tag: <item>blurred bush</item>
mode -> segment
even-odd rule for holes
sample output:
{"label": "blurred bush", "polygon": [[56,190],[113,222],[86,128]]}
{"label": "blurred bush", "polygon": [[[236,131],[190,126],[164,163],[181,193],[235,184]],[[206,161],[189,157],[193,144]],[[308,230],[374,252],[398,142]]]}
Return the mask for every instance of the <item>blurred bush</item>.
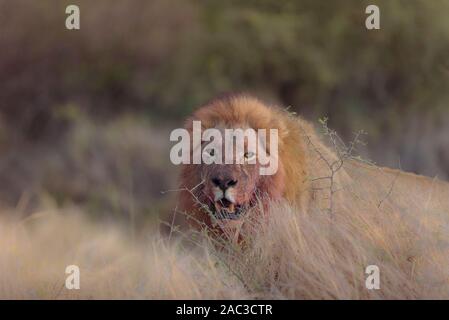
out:
{"label": "blurred bush", "polygon": [[81,9],[81,31],[65,30],[65,7],[69,1],[4,1],[0,1],[0,52],[1,112],[7,122],[18,121],[25,132],[35,138],[54,118],[54,110],[63,103],[76,101],[94,114],[113,115],[124,109],[142,111],[154,116],[182,117],[193,108],[219,92],[235,90],[249,90],[310,115],[328,114],[337,125],[363,122],[376,123],[368,131],[383,131],[384,127],[400,123],[405,113],[447,108],[449,61],[449,20],[445,18],[449,8],[448,1],[376,1],[381,10],[381,31],[367,31],[364,26],[366,1],[280,1],[274,0],[242,1],[187,1],[165,0],[113,2],[105,1],[76,1]]}
{"label": "blurred bush", "polygon": [[174,206],[176,193],[168,191],[176,188],[177,168],[169,163],[169,146],[166,140],[170,131],[133,116],[124,116],[104,124],[94,123],[82,113],[71,119],[71,128],[67,131],[64,139],[60,139],[51,144],[16,145],[9,148],[8,153],[0,158],[0,204],[19,207],[19,212],[29,213],[41,207],[63,207],[80,206],[93,217],[100,218],[104,217],[125,220],[132,223],[138,223],[144,218],[167,214]]}
{"label": "blurred bush", "polygon": [[170,58],[175,49],[178,39],[182,37],[191,18],[191,9],[188,5],[177,2],[156,0],[151,2],[135,1],[112,3],[108,1],[81,1],[77,2],[81,9],[81,31],[70,31],[65,28],[65,8],[69,1],[0,1],[0,82],[2,83],[0,112],[10,126],[10,130],[16,130],[30,138],[39,138],[50,129],[57,129],[49,132],[61,132],[61,126],[54,128],[55,124],[60,123],[57,109],[68,102],[76,102],[82,108],[99,117],[114,116],[124,110],[141,111],[143,106],[153,105],[153,97],[149,95],[147,87],[157,79],[155,75],[158,67]]}

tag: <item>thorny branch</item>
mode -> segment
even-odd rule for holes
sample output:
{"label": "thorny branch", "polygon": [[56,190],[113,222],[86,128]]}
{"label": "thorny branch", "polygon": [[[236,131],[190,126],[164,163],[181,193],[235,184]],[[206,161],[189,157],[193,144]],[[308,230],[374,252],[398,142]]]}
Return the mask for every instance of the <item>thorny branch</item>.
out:
{"label": "thorny branch", "polygon": [[332,148],[338,158],[332,161],[325,156],[318,146],[315,145],[310,137],[307,133],[304,134],[309,145],[318,156],[319,160],[323,161],[330,172],[328,176],[319,177],[308,180],[314,182],[312,181],[329,180],[329,187],[323,188],[312,188],[312,190],[329,190],[329,203],[328,212],[332,218],[334,215],[334,195],[344,188],[336,188],[336,175],[342,168],[348,159],[357,160],[361,160],[359,156],[354,156],[354,152],[356,151],[356,146],[366,144],[359,138],[366,133],[362,130],[354,133],[354,137],[347,146],[336,132],[328,127],[328,118],[324,118],[319,120],[322,126],[324,136],[328,138]]}

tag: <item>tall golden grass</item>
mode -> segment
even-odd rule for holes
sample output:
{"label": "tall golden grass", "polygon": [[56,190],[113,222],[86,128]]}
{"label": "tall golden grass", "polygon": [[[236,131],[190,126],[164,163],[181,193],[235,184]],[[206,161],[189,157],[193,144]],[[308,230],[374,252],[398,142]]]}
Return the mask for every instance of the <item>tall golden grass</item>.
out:
{"label": "tall golden grass", "polygon": [[[182,299],[231,299],[250,298],[297,299],[402,299],[449,298],[449,205],[449,186],[443,182],[359,163],[351,160],[344,167],[351,183],[344,187],[332,212],[316,206],[304,213],[283,202],[272,203],[268,220],[258,223],[248,218],[244,245],[237,245],[231,242],[220,242],[203,234],[190,235],[182,231],[163,236],[157,228],[151,227],[141,235],[134,235],[120,225],[93,222],[75,209],[41,211],[25,219],[2,219],[0,225],[0,299],[39,299]],[[72,264],[79,265],[81,273],[81,290],[65,289],[65,267]],[[380,268],[380,290],[368,290],[365,285],[365,267],[375,264]]]}

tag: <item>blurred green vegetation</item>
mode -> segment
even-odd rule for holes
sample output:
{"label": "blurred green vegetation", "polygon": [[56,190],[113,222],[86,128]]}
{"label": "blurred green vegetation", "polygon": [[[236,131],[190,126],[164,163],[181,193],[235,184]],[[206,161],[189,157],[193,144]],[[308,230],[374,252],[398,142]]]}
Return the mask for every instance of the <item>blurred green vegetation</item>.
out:
{"label": "blurred green vegetation", "polygon": [[[239,1],[195,0],[61,1],[0,0],[0,150],[7,154],[11,146],[27,148],[32,144],[54,145],[67,143],[77,130],[79,114],[85,115],[88,123],[101,123],[105,129],[108,122],[124,117],[145,118],[149,124],[166,123],[167,127],[180,125],[183,118],[195,108],[217,94],[230,91],[248,91],[270,102],[288,107],[312,120],[325,116],[329,117],[331,126],[347,138],[354,130],[363,129],[369,133],[370,157],[384,164],[397,166],[401,156],[402,168],[432,175],[437,174],[449,176],[448,128],[449,102],[449,0],[331,1],[301,0],[255,0]],[[76,3],[81,9],[81,29],[76,31],[65,30],[65,6]],[[365,9],[368,4],[378,4],[381,12],[381,30],[368,31],[365,27]]]}
{"label": "blurred green vegetation", "polygon": [[[373,134],[387,127],[399,125],[405,113],[433,110],[447,110],[449,65],[449,1],[374,1],[381,9],[381,31],[368,31],[364,26],[366,1],[261,0],[255,1],[185,1],[165,0],[112,2],[108,1],[76,1],[81,10],[81,31],[67,31],[64,26],[66,1],[21,1],[0,1],[0,48],[1,113],[7,122],[20,121],[23,130],[34,136],[55,118],[55,110],[65,103],[75,101],[95,115],[116,116],[123,110],[141,111],[149,116],[180,119],[208,98],[225,91],[249,91],[311,116],[327,115],[335,125],[348,128],[360,124]],[[367,129],[366,124],[375,123]]]}

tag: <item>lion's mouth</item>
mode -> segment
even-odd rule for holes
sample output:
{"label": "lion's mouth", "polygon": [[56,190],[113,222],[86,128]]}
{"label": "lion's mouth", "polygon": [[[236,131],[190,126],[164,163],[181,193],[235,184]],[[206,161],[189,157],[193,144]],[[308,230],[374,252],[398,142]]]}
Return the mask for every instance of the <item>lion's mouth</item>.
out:
{"label": "lion's mouth", "polygon": [[222,198],[221,200],[215,201],[212,210],[213,208],[213,213],[215,217],[216,218],[222,220],[236,220],[241,218],[244,214],[244,207],[241,205],[236,204],[232,202],[225,198]]}

